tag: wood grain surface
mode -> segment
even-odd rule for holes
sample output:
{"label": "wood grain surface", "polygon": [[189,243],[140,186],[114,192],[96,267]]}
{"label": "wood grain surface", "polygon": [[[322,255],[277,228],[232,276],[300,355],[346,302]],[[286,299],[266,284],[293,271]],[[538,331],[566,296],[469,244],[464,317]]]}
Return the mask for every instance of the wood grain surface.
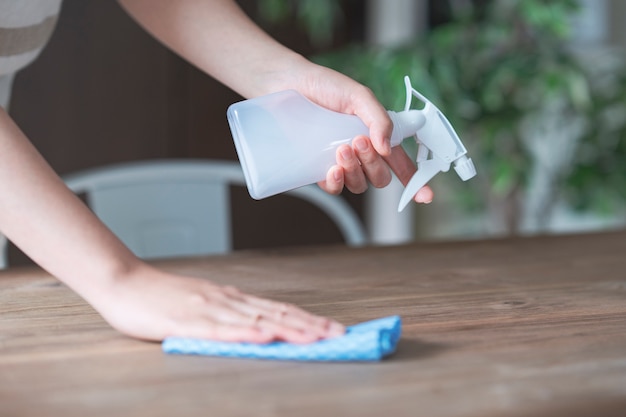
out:
{"label": "wood grain surface", "polygon": [[461,242],[424,243],[395,247],[350,249],[339,246],[238,252],[228,256],[159,262],[166,269],[235,285],[245,291],[293,303],[350,324],[394,314],[403,316],[403,335],[395,355],[379,363],[303,363],[165,355],[158,344],[133,340],[116,333],[78,296],[44,272],[29,268],[13,269],[0,273],[0,416],[418,416],[626,416],[626,231],[596,234]]}

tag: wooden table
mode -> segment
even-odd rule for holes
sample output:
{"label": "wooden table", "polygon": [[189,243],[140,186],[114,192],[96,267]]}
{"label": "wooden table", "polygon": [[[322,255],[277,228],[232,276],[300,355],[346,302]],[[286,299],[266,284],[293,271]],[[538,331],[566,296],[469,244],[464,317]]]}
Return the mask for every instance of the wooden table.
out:
{"label": "wooden table", "polygon": [[229,256],[162,262],[162,268],[233,284],[246,291],[294,303],[349,324],[393,314],[402,315],[404,332],[395,355],[380,363],[319,364],[164,355],[157,344],[133,340],[116,333],[78,296],[40,270],[23,268],[0,273],[0,415],[5,416],[305,416],[626,416],[626,232],[587,235],[426,244],[396,247],[352,249],[334,247],[242,252]]}

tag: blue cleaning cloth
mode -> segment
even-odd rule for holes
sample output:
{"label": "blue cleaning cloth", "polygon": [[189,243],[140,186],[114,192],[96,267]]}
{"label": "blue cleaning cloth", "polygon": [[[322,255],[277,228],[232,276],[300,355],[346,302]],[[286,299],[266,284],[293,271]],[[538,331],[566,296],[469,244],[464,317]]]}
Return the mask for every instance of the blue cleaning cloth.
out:
{"label": "blue cleaning cloth", "polygon": [[166,338],[162,343],[162,349],[165,353],[174,354],[183,354],[278,360],[333,362],[368,361],[379,361],[384,357],[394,352],[401,333],[401,320],[399,316],[389,316],[348,327],[345,334],[339,337],[322,340],[309,344],[296,344],[284,342],[274,342],[267,344],[224,342],[199,339],[174,337]]}

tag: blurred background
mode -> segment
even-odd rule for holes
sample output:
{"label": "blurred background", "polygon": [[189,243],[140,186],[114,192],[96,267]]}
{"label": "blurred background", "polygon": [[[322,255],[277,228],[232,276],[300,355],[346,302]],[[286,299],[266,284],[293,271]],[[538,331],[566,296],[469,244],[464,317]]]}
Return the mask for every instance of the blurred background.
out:
{"label": "blurred background", "polygon": [[[396,182],[382,190],[371,190],[363,195],[343,194],[364,221],[374,244],[396,244],[413,240],[464,239],[539,233],[565,233],[626,227],[626,26],[626,2],[611,0],[239,0],[245,11],[279,41],[317,62],[339,70],[369,86],[389,110],[401,110],[405,104],[403,75],[410,75],[414,87],[436,104],[452,122],[476,164],[478,176],[463,184],[453,172],[438,175],[431,183],[436,195],[432,205],[414,206],[398,215],[396,209],[402,187]],[[51,41],[37,61],[16,76],[9,112],[59,174],[119,162],[160,158],[203,158],[237,160],[225,114],[228,106],[242,98],[174,55],[138,27],[113,0],[65,0],[57,27]],[[235,249],[342,242],[338,229],[320,212],[285,195],[254,202],[243,188],[232,192]],[[12,263],[26,262],[17,249],[11,248]],[[405,150],[414,155],[415,145],[405,140]]]}

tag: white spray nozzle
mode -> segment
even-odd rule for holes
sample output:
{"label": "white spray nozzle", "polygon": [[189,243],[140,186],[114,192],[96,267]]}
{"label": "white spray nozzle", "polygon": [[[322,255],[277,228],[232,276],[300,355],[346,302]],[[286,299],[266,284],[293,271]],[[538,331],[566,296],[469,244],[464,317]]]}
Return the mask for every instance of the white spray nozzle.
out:
{"label": "white spray nozzle", "polygon": [[417,158],[418,170],[407,184],[400,201],[397,211],[402,211],[420,189],[428,183],[438,172],[447,172],[451,164],[455,163],[455,170],[462,180],[466,181],[475,176],[476,171],[472,160],[466,156],[467,151],[457,134],[447,119],[439,109],[421,94],[412,88],[409,77],[405,75],[406,97],[405,107],[403,119],[416,110],[410,110],[412,97],[416,97],[424,104],[424,108],[418,111],[421,117],[414,125],[420,127],[411,134],[404,137],[413,136],[419,146]]}
{"label": "white spray nozzle", "polygon": [[466,181],[470,179],[476,175],[476,170],[472,160],[464,155],[455,162],[455,170],[460,178],[464,181]]}

